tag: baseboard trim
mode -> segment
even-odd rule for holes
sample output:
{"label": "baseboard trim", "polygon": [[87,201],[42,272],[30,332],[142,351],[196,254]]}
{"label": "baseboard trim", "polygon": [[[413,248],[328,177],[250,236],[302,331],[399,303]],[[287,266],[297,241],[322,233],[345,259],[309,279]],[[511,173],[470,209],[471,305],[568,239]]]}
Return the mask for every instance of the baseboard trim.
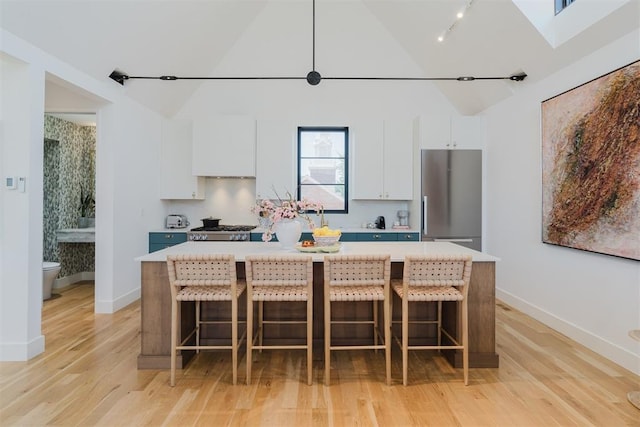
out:
{"label": "baseboard trim", "polygon": [[584,346],[624,368],[637,375],[640,375],[640,356],[635,354],[628,350],[597,336],[590,332],[576,325],[566,321],[541,308],[531,304],[517,296],[503,290],[496,288],[496,298],[526,314]]}
{"label": "baseboard trim", "polygon": [[78,282],[85,281],[95,280],[95,272],[80,272],[71,275],[56,279],[53,285],[53,289],[57,289],[65,287]]}
{"label": "baseboard trim", "polygon": [[124,295],[119,297],[114,300],[95,300],[95,313],[112,314],[119,310],[140,299],[141,293],[141,288],[139,287]]}
{"label": "baseboard trim", "polygon": [[0,343],[0,361],[26,361],[44,352],[45,346],[45,339],[44,335],[40,335],[29,342],[6,342]]}

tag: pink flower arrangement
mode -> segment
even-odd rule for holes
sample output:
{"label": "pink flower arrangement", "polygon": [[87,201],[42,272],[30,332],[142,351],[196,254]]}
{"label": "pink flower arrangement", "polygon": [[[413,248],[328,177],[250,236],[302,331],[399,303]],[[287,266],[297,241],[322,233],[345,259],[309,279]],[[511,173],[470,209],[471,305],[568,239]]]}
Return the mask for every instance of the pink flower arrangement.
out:
{"label": "pink flower arrangement", "polygon": [[294,220],[298,218],[302,218],[306,220],[312,230],[315,228],[315,224],[307,214],[310,211],[323,212],[323,207],[321,204],[304,199],[297,201],[287,192],[288,199],[283,200],[278,197],[277,203],[269,199],[264,199],[257,202],[252,209],[252,212],[263,218],[268,218],[270,222],[268,229],[263,233],[262,240],[267,242],[272,239],[274,232],[273,228],[279,221],[286,220]]}

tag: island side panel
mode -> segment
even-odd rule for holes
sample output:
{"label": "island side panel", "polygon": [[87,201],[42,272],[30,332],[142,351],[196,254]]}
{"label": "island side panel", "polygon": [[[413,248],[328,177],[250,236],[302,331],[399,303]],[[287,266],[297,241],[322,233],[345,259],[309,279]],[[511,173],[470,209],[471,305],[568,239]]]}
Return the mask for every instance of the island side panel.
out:
{"label": "island side panel", "polygon": [[[141,262],[141,351],[138,357],[138,369],[165,369],[170,367],[171,341],[171,297],[166,262]],[[183,303],[179,308],[178,318],[182,320],[180,336],[194,328],[195,311],[193,304]],[[182,369],[195,352],[180,352],[177,359],[177,367]]]}
{"label": "island side panel", "polygon": [[[469,352],[470,368],[497,368],[499,364],[499,357],[495,350],[495,262],[473,262],[472,272],[468,297]],[[461,337],[460,318],[456,303],[445,304],[443,306],[443,323],[448,330],[456,332],[456,338]],[[445,354],[449,362],[456,368],[462,368],[462,351],[446,351]]]}

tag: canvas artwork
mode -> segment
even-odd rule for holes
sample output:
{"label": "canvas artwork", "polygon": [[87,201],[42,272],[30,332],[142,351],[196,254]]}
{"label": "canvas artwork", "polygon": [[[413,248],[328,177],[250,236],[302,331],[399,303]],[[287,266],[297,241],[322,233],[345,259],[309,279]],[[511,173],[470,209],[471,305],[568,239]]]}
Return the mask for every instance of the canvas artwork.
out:
{"label": "canvas artwork", "polygon": [[624,67],[542,102],[541,108],[542,128],[542,175],[543,183],[542,242],[583,250],[640,260],[640,60]]}

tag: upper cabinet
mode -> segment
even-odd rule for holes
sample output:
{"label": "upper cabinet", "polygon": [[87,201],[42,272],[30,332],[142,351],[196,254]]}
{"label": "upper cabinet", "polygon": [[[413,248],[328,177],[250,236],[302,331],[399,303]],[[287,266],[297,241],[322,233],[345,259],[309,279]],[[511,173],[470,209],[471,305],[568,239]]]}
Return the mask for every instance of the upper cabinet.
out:
{"label": "upper cabinet", "polygon": [[296,128],[291,122],[284,120],[259,120],[257,124],[256,193],[256,199],[276,199],[276,194],[285,197],[287,191],[295,196],[296,184]]}
{"label": "upper cabinet", "polygon": [[205,177],[197,177],[192,175],[192,123],[185,121],[171,121],[165,120],[162,124],[161,136],[160,177],[160,199],[204,199],[205,187]]}
{"label": "upper cabinet", "polygon": [[413,165],[412,156],[413,136],[411,120],[395,119],[394,120],[372,121],[365,123],[360,123],[353,128],[352,149],[352,169],[353,177],[352,198],[366,200],[411,200],[413,196]]}
{"label": "upper cabinet", "polygon": [[420,117],[420,144],[421,148],[430,149],[484,149],[485,139],[484,121],[481,117],[473,116],[455,116],[432,115]]}
{"label": "upper cabinet", "polygon": [[193,150],[192,173],[198,176],[243,177],[252,177],[256,175],[256,123],[254,118],[242,115],[219,115],[202,119],[194,120],[193,137],[194,145]]}

